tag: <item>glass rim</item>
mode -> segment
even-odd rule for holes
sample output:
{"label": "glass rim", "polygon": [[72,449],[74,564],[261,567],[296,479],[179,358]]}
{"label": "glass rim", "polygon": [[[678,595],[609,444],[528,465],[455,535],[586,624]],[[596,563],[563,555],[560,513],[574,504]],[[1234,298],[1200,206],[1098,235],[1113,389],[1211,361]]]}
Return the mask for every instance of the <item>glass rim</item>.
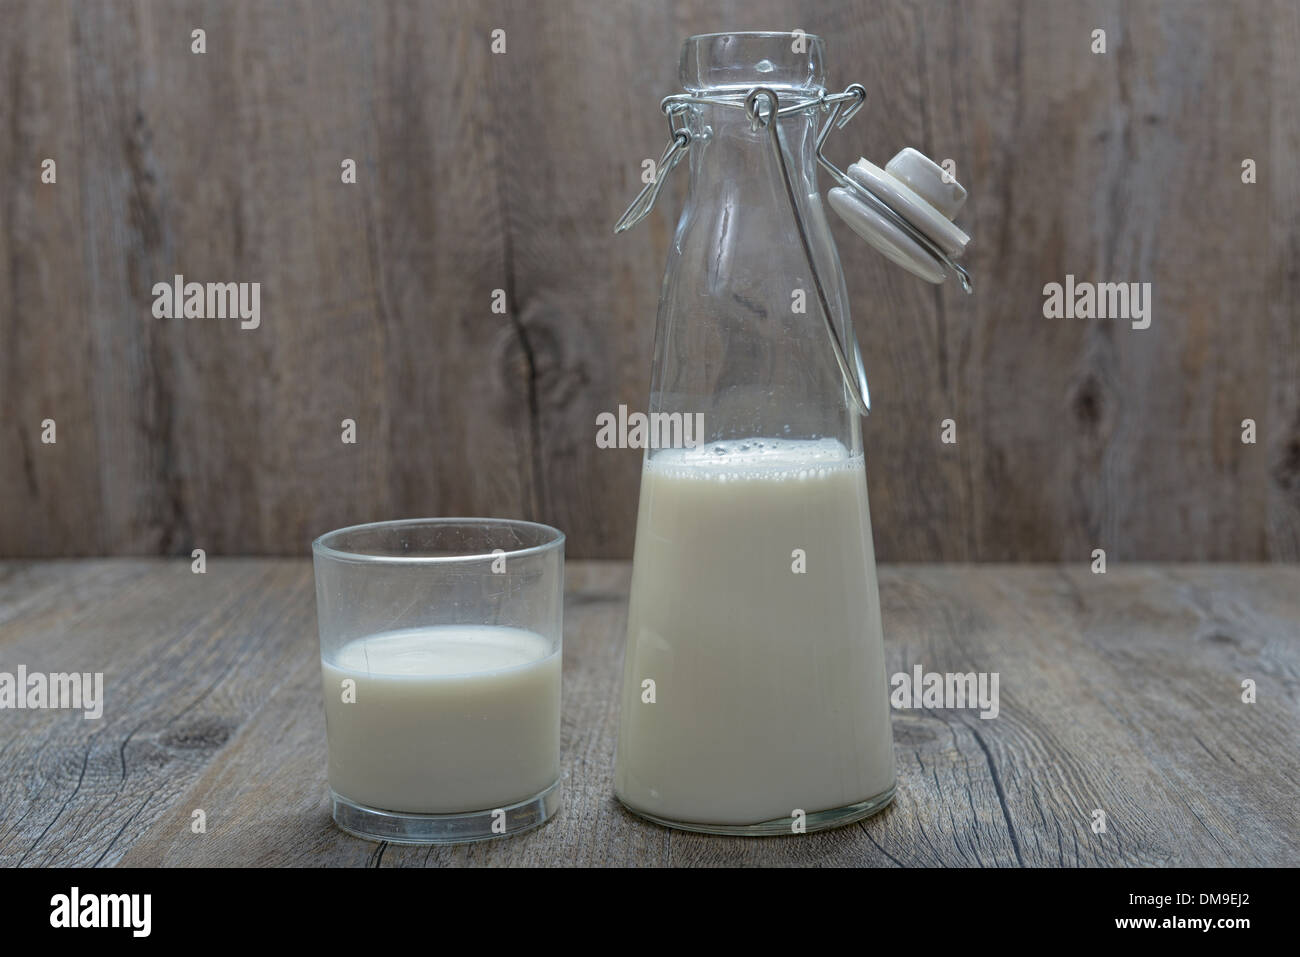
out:
{"label": "glass rim", "polygon": [[747,92],[756,86],[799,92],[820,103],[825,90],[826,42],[816,34],[788,31],[733,31],[696,34],[685,39],[681,47],[678,71],[681,84],[689,93],[723,95]]}
{"label": "glass rim", "polygon": [[[325,532],[312,541],[312,556],[362,564],[374,563],[407,565],[468,563],[494,560],[501,557],[516,558],[543,553],[563,546],[567,537],[562,531],[550,525],[521,519],[482,517],[436,517],[432,518],[398,519],[354,524]],[[328,540],[350,533],[407,527],[456,526],[504,526],[541,531],[548,539],[539,544],[510,549],[502,548],[497,551],[448,555],[377,555],[333,546]]]}
{"label": "glass rim", "polygon": [[[720,31],[722,32],[707,33],[690,35],[685,39],[684,44],[688,44],[693,41],[726,37],[755,38],[774,38],[779,37],[783,38],[797,36],[793,31]],[[805,39],[824,43],[824,39],[820,35],[804,32],[802,35]]]}

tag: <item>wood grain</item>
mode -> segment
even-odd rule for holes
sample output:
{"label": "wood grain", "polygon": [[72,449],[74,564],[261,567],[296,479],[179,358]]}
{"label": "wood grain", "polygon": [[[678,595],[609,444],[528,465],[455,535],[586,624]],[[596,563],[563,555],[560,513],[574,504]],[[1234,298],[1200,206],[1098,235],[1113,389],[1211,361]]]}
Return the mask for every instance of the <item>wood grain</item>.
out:
{"label": "wood grain", "polygon": [[[570,562],[567,576],[562,737],[565,808],[540,830],[508,841],[435,849],[370,844],[334,829],[326,802],[324,726],[309,562],[297,560],[216,559],[201,576],[180,561],[124,560],[0,564],[0,669],[105,671],[107,705],[101,721],[59,711],[0,711],[0,865],[446,866],[501,865],[1207,866],[1300,864],[1300,763],[1300,566],[1114,566],[1103,576],[1073,566],[884,566],[881,579],[888,671],[999,672],[1001,714],[987,721],[965,711],[894,711],[899,794],[889,811],[858,825],[792,839],[730,839],[674,832],[632,817],[611,796],[629,566],[613,562]],[[1241,681],[1257,682],[1258,702],[1241,703]],[[197,809],[206,812],[206,834],[190,830]],[[1091,829],[1098,808],[1107,814],[1105,834]]]}
{"label": "wood grain", "polygon": [[[836,224],[876,408],[866,427],[878,550],[883,560],[1081,560],[1099,546],[1114,560],[1300,560],[1300,214],[1293,160],[1300,148],[1300,10],[1287,0],[1024,3],[631,0],[238,2],[14,0],[0,9],[0,556],[302,554],[313,535],[353,521],[427,514],[496,514],[543,519],[565,528],[571,557],[628,558],[632,549],[639,454],[595,448],[595,415],[648,396],[656,295],[686,176],[677,174],[651,218],[617,239],[610,226],[639,186],[640,163],[664,146],[657,99],[676,88],[677,47],[693,31],[798,27],[828,37],[832,84],[865,83],[870,107],[830,147],[836,160],[885,159],[904,144],[953,161],[973,195],[960,220],[971,231],[975,297],[908,278]],[[179,273],[193,280],[262,282],[263,326],[151,319],[151,284]],[[1152,328],[1139,332],[1112,321],[1043,319],[1042,285],[1065,278],[1152,283]],[[39,182],[44,157],[58,160],[58,184]],[[941,420],[957,420],[958,444],[939,442]],[[190,53],[190,30],[206,29],[207,53]],[[57,420],[58,444],[40,442],[44,418]],[[1242,159],[1258,162],[1258,183],[1241,183]],[[1107,30],[1107,53],[1089,52],[1093,29]],[[342,419],[357,421],[357,444],[340,442]],[[357,161],[358,183],[341,183],[342,159]],[[1244,418],[1257,421],[1258,444],[1240,442]],[[506,30],[507,53],[490,52],[490,31]],[[495,289],[506,292],[506,314],[490,311]]]}

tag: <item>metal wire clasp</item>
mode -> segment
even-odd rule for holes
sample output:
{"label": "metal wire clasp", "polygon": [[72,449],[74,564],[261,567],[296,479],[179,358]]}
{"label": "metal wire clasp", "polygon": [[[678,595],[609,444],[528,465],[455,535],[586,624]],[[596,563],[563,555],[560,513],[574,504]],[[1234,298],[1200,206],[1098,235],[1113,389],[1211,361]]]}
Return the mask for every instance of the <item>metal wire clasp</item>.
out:
{"label": "metal wire clasp", "polygon": [[[713,105],[744,109],[749,97],[742,98],[734,94],[717,96],[698,96],[687,94],[665,96],[659,107],[667,118],[670,134],[669,141],[656,168],[654,179],[645,185],[614,226],[615,233],[621,233],[635,225],[651,211],[668,176],[679,162],[691,144],[691,133],[685,122],[685,113],[692,105]],[[837,180],[845,176],[827,162],[820,151],[832,125],[842,128],[862,106],[866,97],[865,87],[855,83],[839,94],[822,94],[815,98],[804,99],[778,109],[779,116],[800,112],[816,105],[823,111],[835,109],[818,135],[818,160],[837,174]],[[852,101],[847,110],[841,111],[847,101]],[[757,129],[751,117],[751,128]]]}
{"label": "metal wire clasp", "polygon": [[691,142],[691,133],[685,126],[673,130],[673,118],[670,113],[669,120],[672,136],[655,170],[655,177],[646,184],[615,225],[614,230],[616,234],[627,230],[649,214],[669,174],[685,154]]}
{"label": "metal wire clasp", "polygon": [[[850,323],[844,322],[844,332],[850,342],[853,360],[851,364],[833,317],[823,281],[819,272],[785,158],[785,151],[777,119],[780,115],[779,99],[773,90],[761,87],[751,90],[744,100],[744,106],[750,117],[752,129],[764,128],[768,131],[776,160],[801,243],[811,274],[834,355],[853,405],[862,416],[870,413],[870,393],[859,346]],[[842,103],[836,103],[834,112],[825,125],[828,130],[841,109]],[[769,108],[764,117],[761,101],[768,100]],[[861,107],[862,98],[854,106]]]}

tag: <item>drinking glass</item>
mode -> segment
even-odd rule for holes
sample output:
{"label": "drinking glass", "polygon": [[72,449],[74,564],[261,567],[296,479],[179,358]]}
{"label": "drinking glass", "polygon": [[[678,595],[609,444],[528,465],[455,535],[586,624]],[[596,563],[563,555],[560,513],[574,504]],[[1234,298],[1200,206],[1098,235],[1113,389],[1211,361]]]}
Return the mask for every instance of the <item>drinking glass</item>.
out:
{"label": "drinking glass", "polygon": [[334,821],[344,830],[367,839],[416,844],[449,843],[488,839],[533,828],[552,817],[562,804],[559,780],[564,535],[554,528],[531,522],[482,518],[441,518],[373,523],[331,531],[312,542],[329,759],[328,774]]}

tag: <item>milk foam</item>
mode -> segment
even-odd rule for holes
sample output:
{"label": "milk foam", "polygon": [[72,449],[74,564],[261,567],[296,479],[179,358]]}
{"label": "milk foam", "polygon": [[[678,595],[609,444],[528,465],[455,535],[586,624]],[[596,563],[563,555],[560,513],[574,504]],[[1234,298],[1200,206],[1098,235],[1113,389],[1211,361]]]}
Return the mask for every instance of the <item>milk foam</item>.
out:
{"label": "milk foam", "polygon": [[842,443],[836,439],[796,440],[762,438],[708,443],[694,448],[660,450],[646,461],[645,470],[668,476],[716,481],[774,480],[817,478],[834,471],[862,469],[864,457],[851,455]]}

